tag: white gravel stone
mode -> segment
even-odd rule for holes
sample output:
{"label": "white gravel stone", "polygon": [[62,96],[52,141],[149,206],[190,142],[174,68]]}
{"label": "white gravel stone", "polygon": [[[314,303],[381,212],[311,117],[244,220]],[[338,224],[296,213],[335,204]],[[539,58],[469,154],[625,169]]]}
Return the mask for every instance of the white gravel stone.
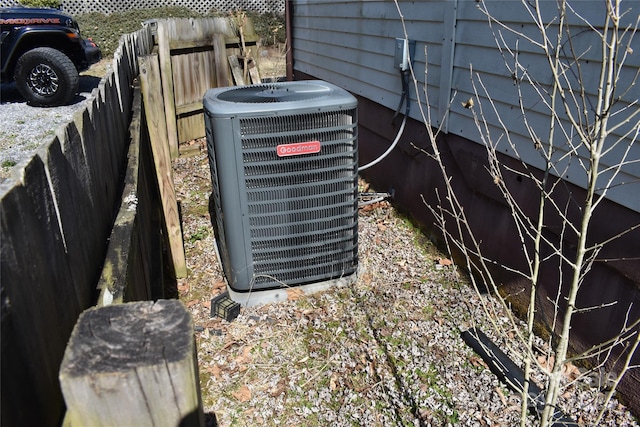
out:
{"label": "white gravel stone", "polygon": [[55,107],[33,107],[28,105],[20,95],[14,83],[0,85],[0,180],[7,178],[10,174],[11,166],[28,160],[43,145],[49,143],[60,129],[73,120],[74,113],[84,108],[88,100],[95,96],[94,89],[98,87],[100,80],[97,76],[81,75],[80,80],[79,92],[70,105]]}

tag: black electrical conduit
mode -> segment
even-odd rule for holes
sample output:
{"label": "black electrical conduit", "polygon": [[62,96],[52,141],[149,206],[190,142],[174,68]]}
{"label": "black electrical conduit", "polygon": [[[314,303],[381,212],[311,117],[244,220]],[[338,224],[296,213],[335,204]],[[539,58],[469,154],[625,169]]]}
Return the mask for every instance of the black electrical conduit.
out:
{"label": "black electrical conduit", "polygon": [[[463,339],[484,361],[498,378],[516,392],[523,393],[525,380],[523,371],[498,347],[481,331],[475,327],[461,333]],[[541,388],[529,381],[528,391],[529,403],[529,408],[540,416],[545,406],[545,397]],[[553,414],[551,427],[562,427],[577,426],[576,422],[561,411],[556,409]]]}

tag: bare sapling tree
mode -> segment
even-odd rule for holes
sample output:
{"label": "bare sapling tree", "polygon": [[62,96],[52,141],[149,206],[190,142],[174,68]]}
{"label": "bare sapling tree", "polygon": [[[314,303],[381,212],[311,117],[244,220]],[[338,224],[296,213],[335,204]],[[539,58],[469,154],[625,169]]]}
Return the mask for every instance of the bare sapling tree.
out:
{"label": "bare sapling tree", "polygon": [[[506,309],[511,307],[493,273],[498,266],[522,278],[529,286],[524,327],[518,319],[511,317],[508,331],[495,320],[498,315],[485,308],[496,334],[505,337],[510,352],[519,355],[525,376],[522,398],[521,426],[527,424],[527,408],[538,405],[540,426],[552,425],[559,409],[559,399],[568,387],[611,366],[616,368],[608,376],[607,392],[599,402],[600,410],[593,424],[599,423],[622,377],[631,369],[638,369],[631,361],[640,343],[640,320],[629,301],[614,301],[591,307],[578,306],[580,291],[601,251],[612,242],[640,230],[640,224],[623,229],[595,242],[592,236],[594,214],[614,194],[624,194],[625,186],[637,184],[622,179],[623,170],[637,170],[640,127],[640,67],[631,60],[637,54],[640,5],[620,0],[606,0],[586,6],[602,12],[598,23],[581,15],[579,1],[559,0],[555,1],[521,0],[522,15],[530,25],[516,25],[499,19],[492,3],[477,0],[477,8],[487,19],[488,28],[513,83],[515,116],[495,98],[495,90],[506,91],[484,83],[484,73],[471,71],[472,96],[461,99],[453,92],[448,111],[456,102],[470,110],[487,157],[487,178],[492,180],[510,211],[513,224],[521,243],[525,268],[514,267],[485,255],[487,242],[481,242],[472,228],[465,207],[458,197],[438,145],[441,129],[434,129],[427,87],[429,62],[427,47],[424,82],[420,83],[411,66],[414,88],[425,100],[418,103],[430,144],[429,150],[421,150],[434,159],[443,176],[444,194],[438,194],[439,205],[429,208],[450,252],[459,254],[459,265],[471,273],[468,278],[479,293],[488,288]],[[578,354],[571,350],[572,322],[577,314],[598,315],[598,311],[612,306],[627,314],[617,335]],[[544,356],[536,340],[536,317],[541,310],[540,301],[550,302],[552,312]],[[535,208],[525,207],[506,179],[506,174],[531,183]],[[542,270],[550,265],[558,272],[555,292],[543,293],[539,285]],[[540,401],[532,402],[528,390],[534,371],[544,373],[546,379]],[[585,190],[573,193],[564,178],[570,173],[574,183]],[[543,67],[530,67],[533,54],[542,59]],[[520,164],[517,168],[504,161],[505,151]],[[548,233],[549,224],[562,224],[556,232]],[[556,197],[562,186],[569,198]],[[579,361],[585,362],[581,371],[574,367]],[[395,2],[404,26],[401,6]]]}

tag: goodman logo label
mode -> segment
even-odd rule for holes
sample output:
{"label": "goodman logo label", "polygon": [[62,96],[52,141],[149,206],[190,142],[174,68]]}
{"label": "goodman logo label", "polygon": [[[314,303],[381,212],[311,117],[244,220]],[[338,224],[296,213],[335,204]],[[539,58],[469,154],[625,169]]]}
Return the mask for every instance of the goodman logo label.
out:
{"label": "goodman logo label", "polygon": [[284,157],[302,155],[316,153],[320,152],[321,148],[321,144],[320,141],[309,141],[305,142],[296,143],[288,144],[282,144],[277,146],[276,149],[278,157]]}

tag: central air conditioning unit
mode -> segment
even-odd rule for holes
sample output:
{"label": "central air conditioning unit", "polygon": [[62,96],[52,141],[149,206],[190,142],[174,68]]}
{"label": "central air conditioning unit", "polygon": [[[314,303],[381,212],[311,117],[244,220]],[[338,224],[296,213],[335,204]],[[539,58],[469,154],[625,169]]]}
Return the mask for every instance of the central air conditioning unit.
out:
{"label": "central air conditioning unit", "polygon": [[291,289],[310,293],[340,284],[349,284],[355,280],[358,263],[358,189],[357,102],[352,95],[337,86],[321,81],[299,81],[210,89],[203,98],[209,162],[213,186],[212,201],[218,255],[225,274],[231,299],[243,305],[249,305],[286,300]]}

